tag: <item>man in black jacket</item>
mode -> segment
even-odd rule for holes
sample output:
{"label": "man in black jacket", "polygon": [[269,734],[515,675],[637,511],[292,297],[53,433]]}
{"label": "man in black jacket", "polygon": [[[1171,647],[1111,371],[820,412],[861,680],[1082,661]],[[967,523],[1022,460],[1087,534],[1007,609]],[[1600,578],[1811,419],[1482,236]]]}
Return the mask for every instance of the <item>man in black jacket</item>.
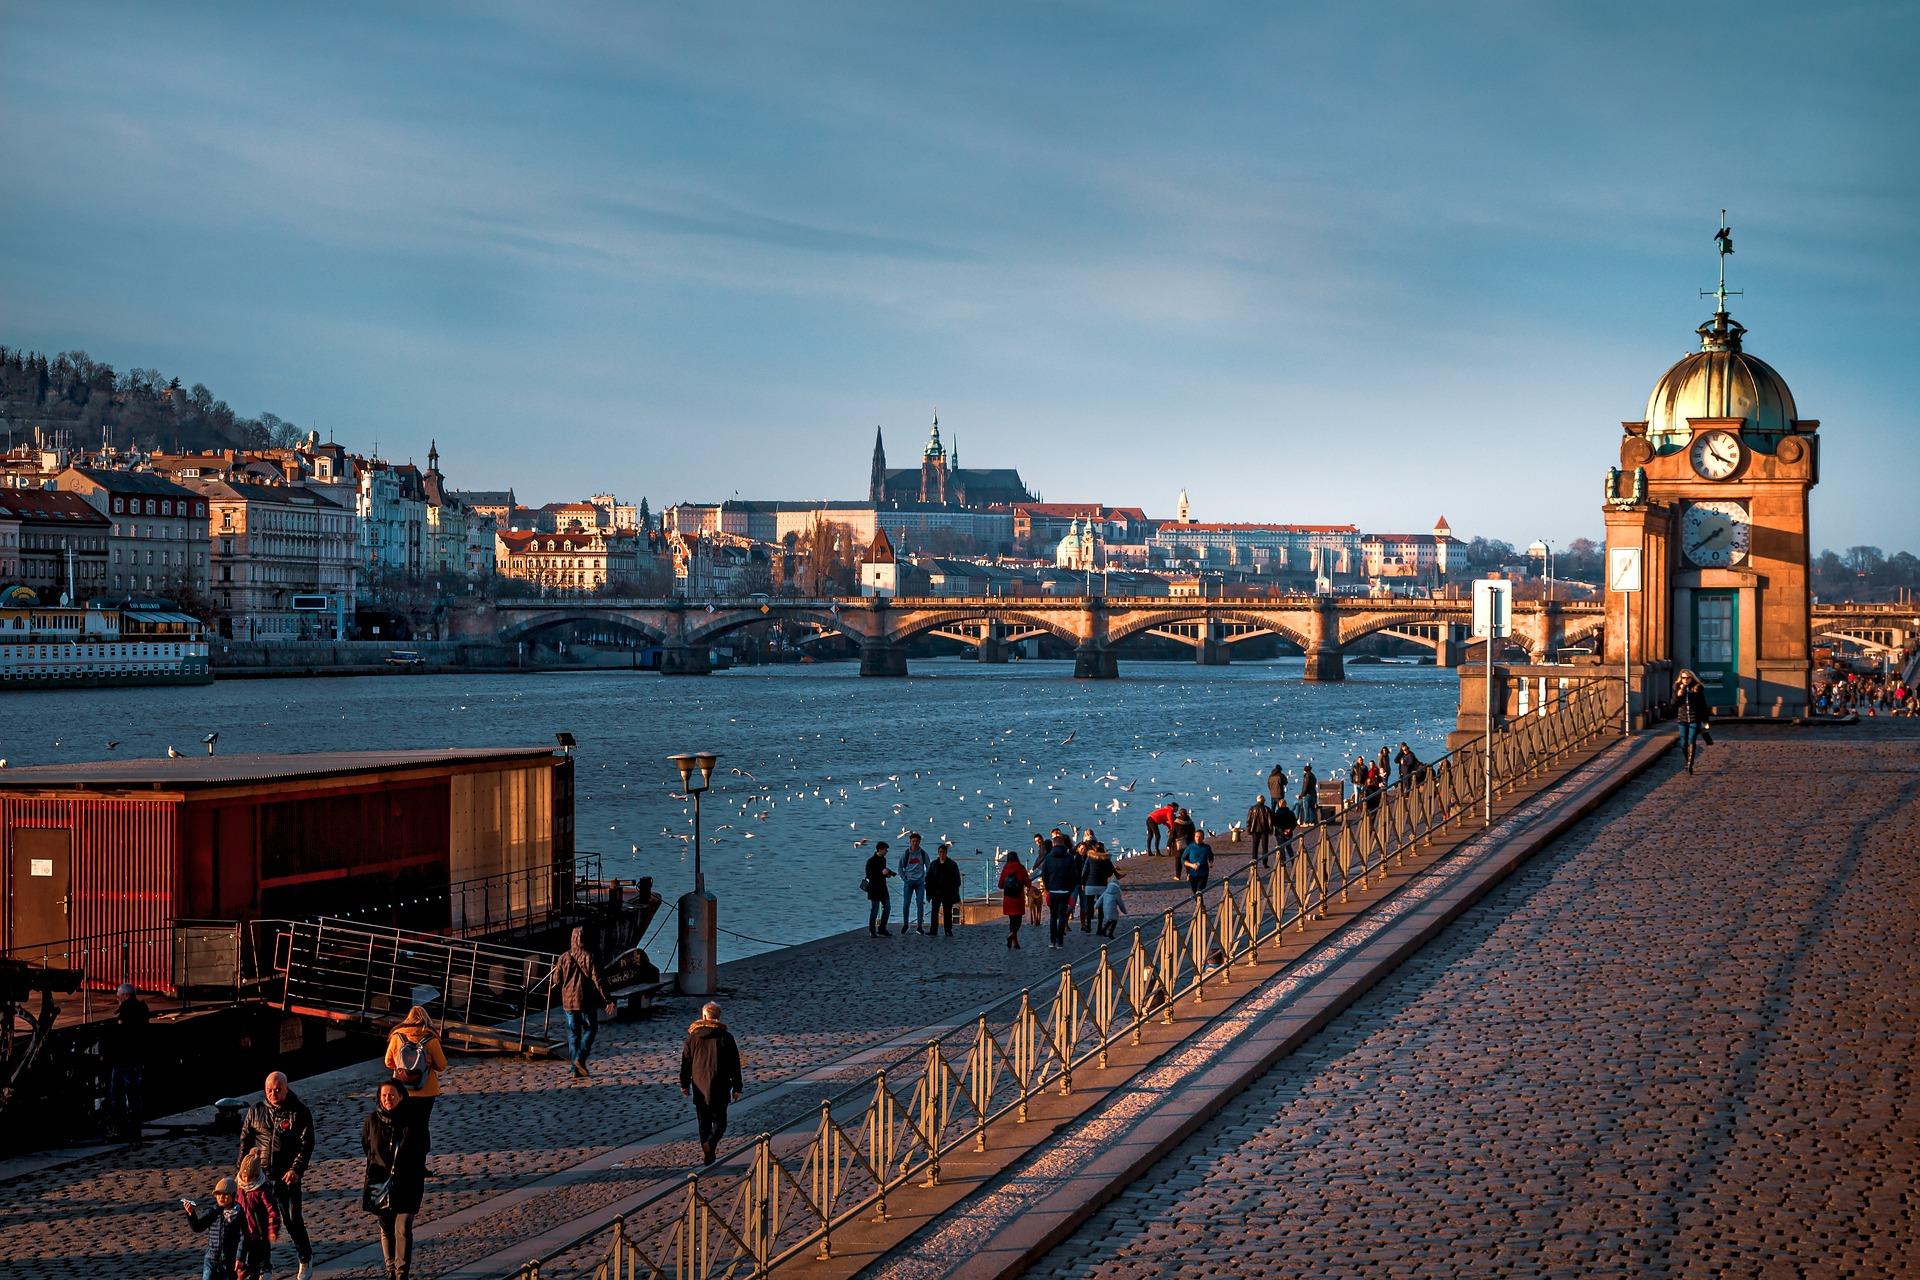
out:
{"label": "man in black jacket", "polygon": [[679,1079],[682,1096],[692,1095],[705,1165],[715,1161],[717,1144],[725,1132],[729,1102],[738,1100],[744,1087],[738,1044],[722,1020],[720,1006],[711,1001],[703,1006],[701,1017],[690,1025],[682,1056]]}
{"label": "man in black jacket", "polygon": [[1063,833],[1055,830],[1053,840],[1041,864],[1041,874],[1047,893],[1050,915],[1050,945],[1056,948],[1064,946],[1071,913],[1074,892],[1079,883],[1078,860]]}
{"label": "man in black jacket", "polygon": [[943,843],[938,846],[936,859],[928,868],[926,879],[926,891],[933,910],[933,932],[939,933],[943,918],[945,936],[953,936],[954,917],[961,897],[961,875],[959,864],[950,857],[950,844]]}
{"label": "man in black jacket", "polygon": [[306,1280],[311,1272],[312,1249],[303,1218],[300,1184],[314,1153],[314,1130],[310,1111],[291,1090],[287,1075],[276,1070],[266,1078],[263,1101],[252,1104],[243,1122],[238,1160],[255,1151],[299,1260],[295,1280]]}
{"label": "man in black jacket", "polygon": [[[1251,840],[1251,857],[1257,861],[1265,856],[1272,828],[1272,813],[1265,796],[1257,796],[1255,801],[1249,809],[1246,818],[1246,828]],[[1285,804],[1283,799],[1275,803]]]}

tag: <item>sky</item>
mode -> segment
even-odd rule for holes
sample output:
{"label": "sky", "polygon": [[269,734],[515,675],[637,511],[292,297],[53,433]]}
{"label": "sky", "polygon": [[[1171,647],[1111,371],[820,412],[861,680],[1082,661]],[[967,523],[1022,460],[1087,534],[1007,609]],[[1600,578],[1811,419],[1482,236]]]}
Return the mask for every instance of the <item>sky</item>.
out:
{"label": "sky", "polygon": [[914,465],[935,409],[964,466],[1014,466],[1043,498],[1134,505],[1168,518],[1183,487],[1199,519],[1356,523],[1372,531],[1423,531],[1444,513],[1459,534],[1555,542],[1600,534],[1599,481],[1655,381],[1710,313],[1719,210],[1730,209],[1732,312],[1822,430],[1823,469],[1812,512],[1817,545],[1911,547],[1920,185],[1920,4],[804,4],[116,4],[0,2],[0,343],[158,369],[387,458],[422,460],[433,438],[456,487],[513,488],[535,504],[608,490],[652,502],[864,497],[875,426],[884,427],[892,466]]}

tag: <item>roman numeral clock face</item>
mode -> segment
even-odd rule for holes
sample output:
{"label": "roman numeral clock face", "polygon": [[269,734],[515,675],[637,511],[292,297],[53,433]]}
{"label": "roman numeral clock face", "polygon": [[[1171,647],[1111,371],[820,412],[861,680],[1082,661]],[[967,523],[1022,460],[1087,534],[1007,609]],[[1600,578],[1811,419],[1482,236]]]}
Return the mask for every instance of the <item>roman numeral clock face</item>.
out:
{"label": "roman numeral clock face", "polygon": [[1681,549],[1688,562],[1698,567],[1726,567],[1744,562],[1750,549],[1751,519],[1744,503],[1732,500],[1714,500],[1690,503],[1683,512],[1681,522]]}

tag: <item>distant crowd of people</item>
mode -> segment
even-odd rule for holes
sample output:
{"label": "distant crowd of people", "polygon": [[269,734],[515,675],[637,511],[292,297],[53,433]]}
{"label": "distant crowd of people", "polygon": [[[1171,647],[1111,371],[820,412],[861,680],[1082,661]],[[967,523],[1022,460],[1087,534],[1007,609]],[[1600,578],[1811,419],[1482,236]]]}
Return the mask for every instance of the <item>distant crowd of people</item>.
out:
{"label": "distant crowd of people", "polygon": [[1864,674],[1853,672],[1836,672],[1828,679],[1816,684],[1814,691],[1814,707],[1818,713],[1837,716],[1854,715],[1872,717],[1881,715],[1912,716],[1920,710],[1915,694],[1897,674]]}

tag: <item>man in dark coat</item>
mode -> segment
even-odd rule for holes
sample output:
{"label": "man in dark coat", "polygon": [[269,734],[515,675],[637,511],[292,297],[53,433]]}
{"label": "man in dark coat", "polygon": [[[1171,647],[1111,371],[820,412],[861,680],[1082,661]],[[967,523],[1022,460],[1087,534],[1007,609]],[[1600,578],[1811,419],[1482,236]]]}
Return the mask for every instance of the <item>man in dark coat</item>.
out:
{"label": "man in dark coat", "polygon": [[952,937],[954,920],[961,897],[961,874],[959,864],[950,857],[950,844],[943,843],[938,846],[934,862],[927,868],[926,889],[933,911],[933,932],[940,933],[943,919],[945,936]]}
{"label": "man in dark coat", "polygon": [[103,1056],[109,1069],[108,1111],[123,1136],[133,1142],[141,1141],[145,1070],[148,1057],[150,1010],[131,983],[121,983],[117,991],[120,1002],[102,1037]]}
{"label": "man in dark coat", "polygon": [[584,1078],[590,1074],[587,1063],[597,1032],[599,1014],[603,1010],[609,1018],[615,1013],[615,1002],[607,987],[597,960],[587,945],[584,930],[577,927],[572,931],[570,949],[555,963],[551,979],[559,995],[568,1033],[568,1053],[573,1075]]}
{"label": "man in dark coat", "polygon": [[1273,809],[1272,817],[1273,839],[1277,849],[1284,849],[1286,845],[1293,837],[1299,825],[1294,810],[1284,803]]}
{"label": "man in dark coat", "polygon": [[742,1067],[737,1042],[721,1019],[720,1005],[711,1001],[703,1006],[701,1017],[691,1024],[683,1049],[679,1078],[681,1092],[692,1097],[705,1164],[714,1163],[717,1144],[725,1133],[729,1101],[738,1101],[743,1089]]}
{"label": "man in dark coat", "polygon": [[1280,765],[1276,764],[1272,767],[1266,781],[1267,792],[1271,806],[1277,807],[1285,803],[1286,791],[1288,780],[1287,775]]}
{"label": "man in dark coat", "polygon": [[1040,875],[1046,887],[1050,916],[1050,945],[1056,948],[1064,946],[1071,913],[1074,892],[1079,882],[1078,869],[1079,861],[1063,834],[1057,833],[1042,862]]}
{"label": "man in dark coat", "polygon": [[[1246,829],[1251,840],[1251,857],[1257,861],[1265,856],[1272,828],[1272,813],[1265,796],[1257,796],[1246,815]],[[1284,805],[1284,792],[1276,803]]]}
{"label": "man in dark coat", "polygon": [[887,924],[890,913],[890,892],[887,881],[896,874],[887,864],[887,856],[890,846],[886,841],[876,844],[874,853],[865,862],[862,885],[870,904],[869,919],[869,936],[892,936]]}
{"label": "man in dark coat", "polygon": [[298,1259],[296,1280],[306,1280],[311,1271],[312,1250],[302,1211],[301,1183],[314,1151],[314,1133],[311,1112],[292,1091],[286,1074],[276,1071],[266,1077],[263,1100],[252,1105],[243,1120],[238,1160],[243,1160],[249,1152],[256,1152]]}

